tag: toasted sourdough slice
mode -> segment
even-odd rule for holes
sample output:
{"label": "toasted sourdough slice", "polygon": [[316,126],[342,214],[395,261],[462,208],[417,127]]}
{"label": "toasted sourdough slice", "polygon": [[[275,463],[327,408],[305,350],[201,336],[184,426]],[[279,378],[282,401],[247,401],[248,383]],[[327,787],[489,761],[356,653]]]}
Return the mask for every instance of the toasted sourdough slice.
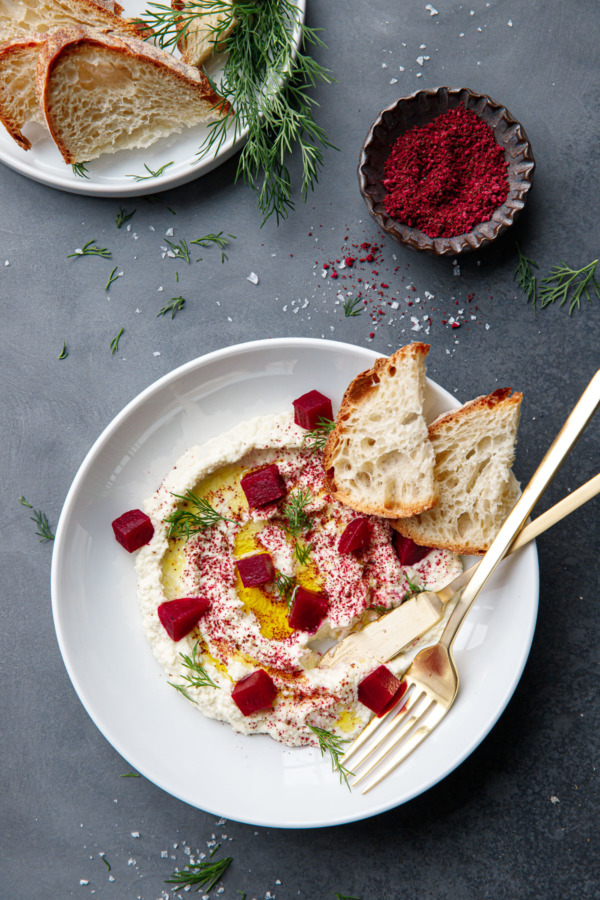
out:
{"label": "toasted sourdough slice", "polygon": [[31,121],[43,124],[44,120],[38,101],[35,84],[35,77],[38,54],[45,41],[45,35],[32,33],[23,38],[14,40],[0,47],[0,120],[11,137],[26,151],[31,147],[31,143],[21,130],[26,123]]}
{"label": "toasted sourdough slice", "polygon": [[140,34],[139,27],[133,19],[121,18],[122,7],[111,0],[0,0],[0,41],[21,37],[30,32],[44,33],[56,28],[72,25],[81,25],[95,27],[104,30],[115,30],[135,36]]}
{"label": "toasted sourdough slice", "polygon": [[229,105],[216,94],[205,76],[195,68],[181,62],[168,53],[135,38],[102,33],[86,28],[71,27],[50,32],[38,58],[37,71],[38,99],[51,134],[66,162],[71,164],[89,161],[103,154],[131,148],[145,148],[164,136],[181,132],[184,128],[207,122],[229,112]]}
{"label": "toasted sourdough slice", "polygon": [[429,433],[436,455],[435,475],[440,491],[440,501],[434,509],[409,518],[400,519],[392,524],[401,534],[422,545],[444,548],[463,554],[484,554],[489,547],[519,496],[519,485],[511,471],[519,421],[522,394],[505,387],[469,402],[459,409],[441,416],[430,425]]}
{"label": "toasted sourdough slice", "polygon": [[336,499],[360,512],[386,517],[410,516],[434,506],[439,497],[434,479],[434,455],[423,413],[425,386],[425,360],[430,346],[415,342],[400,349],[390,357],[378,359],[372,368],[358,375],[349,385],[342,400],[335,427],[328,439],[324,451],[324,465],[330,489]]}
{"label": "toasted sourdough slice", "polygon": [[22,0],[0,0],[0,121],[14,140],[25,150],[30,149],[31,143],[21,130],[28,121],[43,123],[44,119],[37,99],[36,86],[36,70],[37,58],[47,32],[59,27],[76,24],[92,26],[105,31],[109,30],[128,35],[139,36],[141,32],[133,20],[120,18],[122,7],[111,0],[48,0],[41,2]]}
{"label": "toasted sourdough slice", "polygon": [[[228,9],[223,9],[217,12],[207,13],[203,15],[198,15],[193,1],[187,3],[182,0],[171,0],[171,8],[182,13],[178,23],[178,29],[182,34],[177,45],[181,53],[183,61],[191,65],[200,67],[214,54],[224,49],[224,42],[231,33],[234,26],[234,20]],[[191,8],[194,16],[191,20],[188,16],[186,8]],[[234,0],[224,0],[224,5],[231,7]],[[224,21],[229,19],[229,24],[223,28]]]}

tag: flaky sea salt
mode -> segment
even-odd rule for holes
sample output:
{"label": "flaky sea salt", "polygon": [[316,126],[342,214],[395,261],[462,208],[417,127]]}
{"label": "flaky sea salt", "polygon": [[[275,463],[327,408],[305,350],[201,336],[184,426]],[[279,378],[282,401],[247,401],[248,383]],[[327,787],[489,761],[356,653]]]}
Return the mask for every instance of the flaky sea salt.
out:
{"label": "flaky sea salt", "polygon": [[255,272],[251,272],[247,277],[247,280],[251,282],[252,284],[256,285],[259,283],[259,279],[257,274]]}
{"label": "flaky sea salt", "polygon": [[425,9],[429,11],[431,17],[432,16],[438,15],[438,10],[434,8],[431,4],[426,4]]}

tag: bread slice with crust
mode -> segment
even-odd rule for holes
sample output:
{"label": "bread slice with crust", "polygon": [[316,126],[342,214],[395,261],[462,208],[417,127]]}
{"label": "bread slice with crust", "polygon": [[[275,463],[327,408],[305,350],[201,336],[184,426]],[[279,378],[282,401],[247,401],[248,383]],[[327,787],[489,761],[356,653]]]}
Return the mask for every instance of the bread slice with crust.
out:
{"label": "bread slice with crust", "polygon": [[422,545],[448,549],[458,553],[479,555],[486,552],[519,496],[519,485],[512,471],[522,395],[506,387],[468,402],[458,410],[440,416],[429,426],[429,435],[435,451],[435,476],[440,492],[440,500],[436,507],[413,517],[399,519],[391,524],[401,534]]}
{"label": "bread slice with crust", "polygon": [[184,128],[211,121],[229,112],[230,106],[215,93],[204,74],[167,53],[138,39],[116,34],[104,34],[89,28],[71,27],[50,32],[38,58],[37,71],[37,93],[47,126],[65,161],[70,164],[85,162],[104,154],[132,148],[145,148],[164,136],[181,132]]}
{"label": "bread slice with crust", "polygon": [[[187,3],[182,0],[171,0],[172,9],[183,12],[179,22],[179,29],[182,34],[177,45],[181,53],[183,61],[191,65],[200,67],[216,53],[222,51],[225,45],[225,40],[231,33],[235,24],[234,18],[229,16],[229,11],[224,9],[198,16],[196,7],[194,18],[186,18],[186,7],[194,7],[194,3]],[[220,28],[225,19],[229,19],[229,24],[220,31],[217,38],[216,30]],[[227,6],[232,6],[234,0],[223,0]]]}
{"label": "bread slice with crust", "polygon": [[423,413],[425,386],[425,361],[430,346],[415,342],[398,350],[391,357],[378,359],[372,368],[358,375],[351,383],[344,394],[334,429],[328,439],[324,451],[324,464],[330,489],[335,498],[359,512],[392,518],[415,515],[434,506],[438,499],[434,476],[434,455]]}
{"label": "bread slice with crust", "polygon": [[30,149],[31,143],[21,130],[29,121],[45,123],[36,94],[36,71],[37,59],[47,32],[69,25],[89,25],[104,31],[114,31],[127,35],[140,37],[141,31],[133,20],[121,17],[122,7],[112,0],[32,0],[0,0],[0,120],[11,137],[25,150]]}

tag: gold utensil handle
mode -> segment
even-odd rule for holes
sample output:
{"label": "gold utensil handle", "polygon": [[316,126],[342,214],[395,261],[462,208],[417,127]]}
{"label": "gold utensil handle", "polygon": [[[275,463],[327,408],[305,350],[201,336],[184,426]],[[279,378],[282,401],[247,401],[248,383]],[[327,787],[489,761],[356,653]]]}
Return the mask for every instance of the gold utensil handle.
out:
{"label": "gold utensil handle", "polygon": [[[511,554],[539,536],[551,527],[566,517],[600,493],[600,473],[595,476],[524,527],[514,540],[507,552],[506,556]],[[446,586],[437,592],[441,600],[445,603],[469,583],[480,564],[479,560]]]}
{"label": "gold utensil handle", "polygon": [[440,643],[449,648],[457,634],[463,620],[496,567],[506,554],[533,508],[558,470],[595,413],[600,403],[600,369],[592,379],[542,460],[537,469],[482,560],[451,615],[440,639]]}

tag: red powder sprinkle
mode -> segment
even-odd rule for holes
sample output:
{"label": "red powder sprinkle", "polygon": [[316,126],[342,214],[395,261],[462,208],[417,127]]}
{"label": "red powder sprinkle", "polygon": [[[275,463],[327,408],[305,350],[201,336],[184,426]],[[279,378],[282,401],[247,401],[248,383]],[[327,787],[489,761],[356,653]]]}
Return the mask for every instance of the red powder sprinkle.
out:
{"label": "red powder sprinkle", "polygon": [[461,105],[439,116],[426,125],[411,128],[397,140],[385,164],[385,207],[390,216],[411,227],[417,227],[430,237],[450,237],[469,232],[477,223],[490,220],[494,211],[504,203],[508,195],[507,165],[502,147],[495,142],[492,129],[472,112]]}
{"label": "red powder sprinkle", "polygon": [[338,278],[338,274],[335,270],[331,272],[331,277],[332,279],[336,279]]}
{"label": "red powder sprinkle", "polygon": [[349,256],[345,258],[345,266],[351,268],[354,264],[356,260],[355,259],[355,258]]}

